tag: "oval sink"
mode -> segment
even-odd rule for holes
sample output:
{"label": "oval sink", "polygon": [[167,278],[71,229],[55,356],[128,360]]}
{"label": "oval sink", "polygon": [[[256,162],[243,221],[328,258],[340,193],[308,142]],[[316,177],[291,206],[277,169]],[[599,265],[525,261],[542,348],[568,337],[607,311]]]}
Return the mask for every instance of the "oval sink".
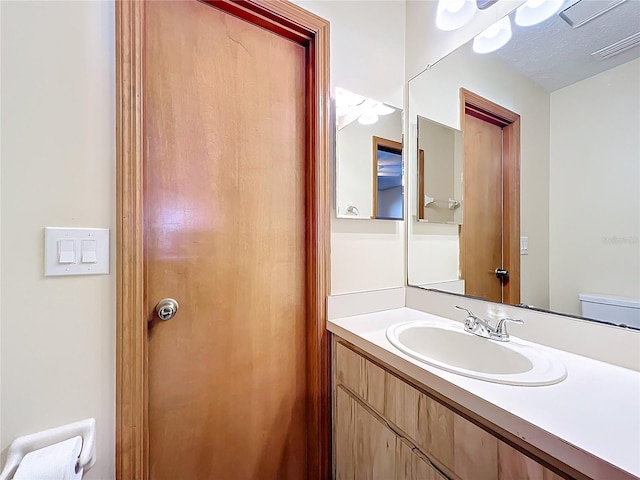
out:
{"label": "oval sink", "polygon": [[387,329],[386,334],[389,341],[402,352],[418,360],[453,373],[491,382],[513,385],[535,386],[556,384],[566,378],[566,368],[562,362],[543,351],[513,341],[507,342],[497,342],[464,331],[462,325],[453,325],[448,326],[422,321],[415,321],[393,325]]}

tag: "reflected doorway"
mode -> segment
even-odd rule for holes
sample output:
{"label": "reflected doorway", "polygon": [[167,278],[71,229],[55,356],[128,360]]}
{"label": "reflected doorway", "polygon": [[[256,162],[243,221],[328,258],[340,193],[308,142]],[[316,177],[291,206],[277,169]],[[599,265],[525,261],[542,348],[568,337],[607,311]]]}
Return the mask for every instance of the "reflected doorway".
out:
{"label": "reflected doorway", "polygon": [[373,136],[373,178],[374,182],[373,189],[373,219],[403,220],[403,199],[404,195],[402,149],[402,143],[379,137]]}
{"label": "reflected doorway", "polygon": [[461,277],[465,282],[465,294],[498,303],[520,304],[520,115],[465,89],[461,89],[461,123],[464,139],[463,183],[464,221],[460,228],[460,263]]}

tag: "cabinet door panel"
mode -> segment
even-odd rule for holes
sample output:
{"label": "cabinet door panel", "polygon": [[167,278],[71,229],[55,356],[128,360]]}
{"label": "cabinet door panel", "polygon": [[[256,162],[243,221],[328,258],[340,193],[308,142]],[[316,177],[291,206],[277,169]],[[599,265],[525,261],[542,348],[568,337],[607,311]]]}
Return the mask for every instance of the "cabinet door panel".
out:
{"label": "cabinet door panel", "polygon": [[355,352],[337,343],[335,352],[336,366],[336,376],[338,383],[345,385],[363,399],[381,414],[384,410],[385,396],[385,371]]}
{"label": "cabinet door panel", "polygon": [[342,388],[337,387],[335,402],[334,423],[335,464],[337,480],[354,480],[357,478],[355,473],[356,461],[356,415],[355,404]]}
{"label": "cabinet door panel", "polygon": [[509,480],[515,478],[525,480],[544,480],[544,467],[503,442],[499,442],[498,449],[498,471],[500,480]]}
{"label": "cabinet door panel", "polygon": [[453,429],[454,415],[452,411],[388,372],[385,384],[385,405],[384,416],[406,433],[413,442],[424,451],[447,467],[452,468],[454,461],[454,440]]}
{"label": "cabinet door panel", "polygon": [[454,435],[455,453],[454,470],[457,475],[464,479],[498,479],[498,439],[457,414],[454,418]]}
{"label": "cabinet door panel", "polygon": [[454,461],[454,412],[426,395],[421,393],[419,398],[418,413],[418,436],[416,439],[419,445],[431,458],[435,459],[448,468],[452,468]]}
{"label": "cabinet door panel", "polygon": [[397,438],[396,449],[396,471],[394,480],[412,480],[416,477],[412,476],[413,465],[412,465],[414,453],[409,445]]}
{"label": "cabinet door panel", "polygon": [[412,480],[446,480],[446,477],[443,476],[423,459],[415,453],[412,456]]}
{"label": "cabinet door panel", "polygon": [[342,388],[338,387],[336,398],[336,474],[338,480],[387,480],[395,478],[396,470],[396,435],[363,407]]}
{"label": "cabinet door panel", "polygon": [[498,468],[499,480],[510,480],[514,479],[525,480],[562,480],[562,478],[550,470],[544,467],[532,459],[503,442],[498,442]]}

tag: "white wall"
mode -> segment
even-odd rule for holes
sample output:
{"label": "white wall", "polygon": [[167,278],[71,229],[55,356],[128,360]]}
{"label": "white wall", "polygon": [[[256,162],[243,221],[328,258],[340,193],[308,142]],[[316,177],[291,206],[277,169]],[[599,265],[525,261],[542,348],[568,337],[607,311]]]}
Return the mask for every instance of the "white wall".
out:
{"label": "white wall", "polygon": [[369,125],[363,125],[354,120],[336,133],[336,210],[338,215],[342,216],[349,215],[346,211],[348,204],[355,205],[359,212],[359,216],[368,219],[373,215],[373,191],[374,185],[373,162],[373,137],[376,136],[402,143],[403,119],[402,113],[399,109],[388,115],[380,116],[376,123]]}
{"label": "white wall", "polygon": [[[337,0],[321,1],[294,0],[298,5],[330,21],[331,41],[331,80],[333,88],[341,87],[361,95],[401,108],[403,104],[405,76],[405,2],[400,0],[370,2]],[[338,219],[334,217],[331,224],[331,294],[337,294],[403,286],[405,282],[404,221]]]}
{"label": "white wall", "polygon": [[[521,234],[529,237],[529,254],[521,257],[521,297],[523,302],[542,308],[548,308],[548,208],[549,156],[549,93],[522,75],[516,72],[495,57],[474,54],[468,46],[455,51],[436,64],[428,71],[411,81],[409,87],[411,106],[409,113],[412,131],[414,131],[417,114],[453,128],[460,129],[460,111],[459,88],[463,87],[521,115]],[[420,224],[415,222],[416,206],[411,205],[408,245],[409,251],[409,283],[413,285],[457,279],[458,250],[457,226]],[[417,172],[416,160],[413,156],[408,159],[407,167],[409,172]],[[410,191],[409,198],[415,198],[414,194]],[[409,142],[410,147],[415,138],[410,138]]]}
{"label": "white wall", "polygon": [[1,152],[1,287],[3,295],[1,309],[1,447],[4,451],[15,437],[89,417],[97,419],[97,463],[86,479],[114,479],[115,383],[115,275],[43,278],[43,227],[48,226],[114,227],[115,169],[114,5],[112,1],[58,2],[2,2],[1,9],[2,141]]}
{"label": "white wall", "polygon": [[551,93],[551,137],[550,150],[551,172],[550,203],[550,270],[551,308],[556,311],[579,314],[578,293],[600,293],[640,298],[640,60],[634,60],[616,68]]}

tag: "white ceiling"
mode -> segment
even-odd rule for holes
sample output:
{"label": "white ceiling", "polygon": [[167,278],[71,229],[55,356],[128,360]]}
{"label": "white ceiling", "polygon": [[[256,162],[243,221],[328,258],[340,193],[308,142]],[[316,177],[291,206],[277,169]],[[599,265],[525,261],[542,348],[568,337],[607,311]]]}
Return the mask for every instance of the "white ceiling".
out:
{"label": "white ceiling", "polygon": [[[608,59],[598,61],[591,53],[640,31],[640,0],[628,0],[601,16],[577,28],[572,28],[557,15],[542,23],[531,27],[518,27],[512,20],[513,37],[506,46],[493,53],[514,68],[530,78],[548,91],[553,91],[614,67],[640,57],[640,45]],[[613,2],[609,0],[580,0],[587,2],[598,2],[604,8]],[[569,0],[564,8],[577,2]]]}

